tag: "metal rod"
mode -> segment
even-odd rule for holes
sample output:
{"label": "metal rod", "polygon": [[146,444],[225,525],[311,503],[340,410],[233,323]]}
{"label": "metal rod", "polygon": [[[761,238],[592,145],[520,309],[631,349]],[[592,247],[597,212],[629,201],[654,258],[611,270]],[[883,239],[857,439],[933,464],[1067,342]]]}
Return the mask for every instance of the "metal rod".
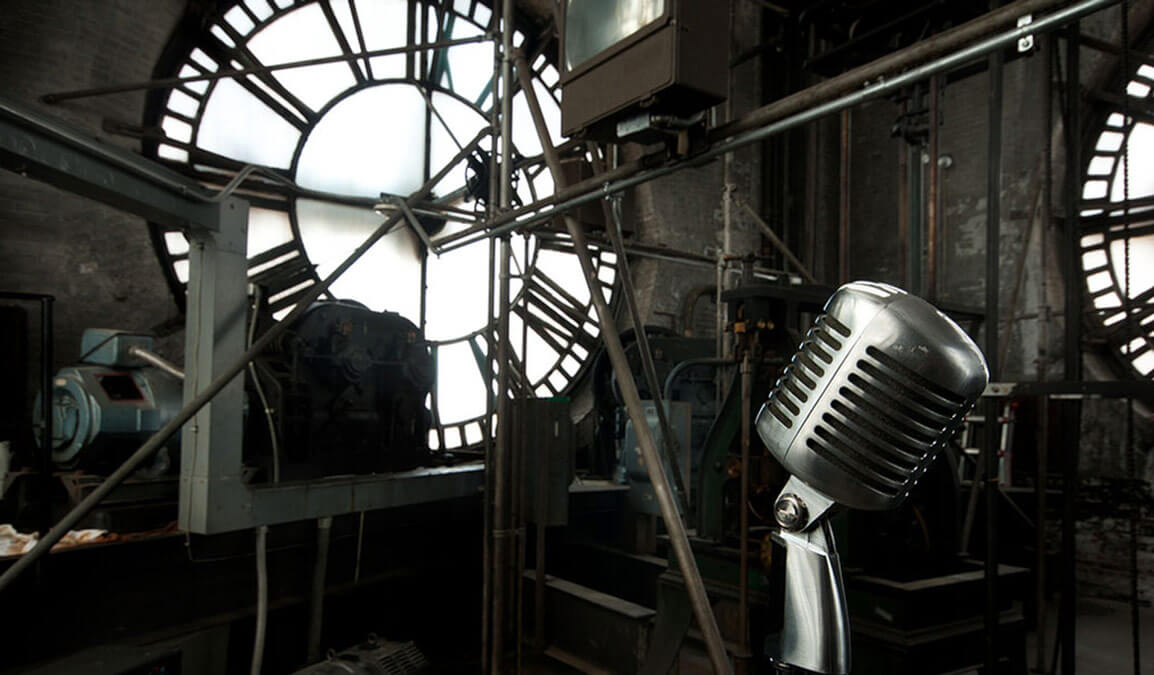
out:
{"label": "metal rod", "polygon": [[671,400],[673,387],[677,377],[685,370],[691,367],[700,366],[706,366],[719,367],[733,365],[734,361],[728,358],[706,357],[690,359],[678,363],[672,368],[666,378],[664,385],[664,400]]}
{"label": "metal rod", "polygon": [[414,212],[408,205],[403,198],[396,196],[391,196],[388,201],[396,204],[405,217],[406,222],[409,224],[414,233],[424,245],[427,251],[432,249],[432,243],[427,233]]}
{"label": "metal rod", "polygon": [[941,76],[935,75],[930,77],[929,100],[929,127],[928,150],[929,155],[927,196],[926,205],[927,240],[926,259],[926,297],[933,303],[937,298],[937,253],[939,221],[940,171],[939,156]]}
{"label": "metal rod", "polygon": [[[733,671],[683,523],[678,513],[676,501],[662,465],[661,459],[645,416],[643,406],[611,311],[605,299],[589,254],[583,229],[573,217],[565,216],[565,225],[574,243],[574,250],[582,269],[599,322],[601,333],[626,407],[638,438],[638,444],[663,517],[675,558],[685,582],[690,602],[702,633],[715,672],[728,675]],[[527,68],[519,66],[518,73],[531,115],[556,186],[564,185],[565,179],[559,160],[551,141]]]}
{"label": "metal rod", "polygon": [[133,345],[128,349],[128,354],[148,363],[161,370],[178,379],[183,380],[185,377],[184,371],[173,363],[154,353],[137,345]]}
{"label": "metal rod", "polygon": [[[985,349],[990,377],[998,382],[1000,367],[998,352],[1000,267],[1003,87],[1003,54],[999,49],[989,55],[988,77],[989,81],[987,142],[986,283],[985,317],[986,331]],[[996,673],[998,663],[998,535],[999,449],[1001,438],[999,421],[1000,401],[991,397],[986,404],[985,438],[984,451],[987,457],[985,477],[986,540],[985,555],[985,673]],[[991,0],[991,7],[996,6],[998,0]]]}
{"label": "metal rod", "polygon": [[[41,325],[41,440],[41,449],[37,463],[42,483],[52,482],[53,420],[54,309],[54,296],[47,295],[40,297]],[[44,500],[44,508],[37,517],[43,517],[45,527],[50,523],[51,514],[46,491],[38,496]],[[39,486],[46,489],[46,484]]]}
{"label": "metal rod", "polygon": [[[911,47],[898,51],[767,105],[711,132],[708,139],[717,141],[784,120],[828,101],[850,96],[870,86],[875,87],[886,84],[894,73],[901,73],[921,64],[948,55],[951,51],[960,49],[993,32],[1014,26],[1018,18],[1026,14],[1034,14],[1061,5],[1064,0],[1020,0],[995,12],[989,13],[948,31],[917,43]],[[563,190],[557,190],[553,196],[523,207],[512,214],[509,220],[521,217],[551,204],[562,205],[579,196],[601,190],[605,181],[617,182],[643,171],[660,167],[665,163],[665,150],[660,150],[618,167],[603,177],[594,177],[574,184]],[[1029,27],[1017,29],[1013,40],[1038,30],[1039,20]],[[485,227],[499,226],[508,221],[498,219]],[[464,238],[481,230],[463,232],[455,236]],[[1048,23],[1041,30],[1051,27]]]}
{"label": "metal rod", "polygon": [[[899,265],[901,286],[916,292],[911,285],[910,275],[911,181],[912,168],[910,158],[913,152],[908,141],[895,144],[897,155],[897,181]],[[908,99],[902,102],[900,112],[903,117],[909,114],[910,104]],[[849,188],[846,186],[844,194],[849,195]]]}
{"label": "metal rod", "polygon": [[[1072,381],[1082,380],[1081,355],[1081,302],[1082,286],[1079,261],[1079,214],[1078,197],[1081,193],[1081,143],[1080,25],[1073,23],[1066,34],[1065,141],[1065,233],[1062,258],[1065,282],[1065,320],[1064,354],[1065,380]],[[1080,407],[1076,401],[1063,402],[1063,479],[1062,530],[1060,624],[1061,674],[1074,675],[1076,670],[1076,624],[1077,618],[1076,533],[1078,473],[1078,436]]]}
{"label": "metal rod", "polygon": [[752,418],[751,412],[753,379],[751,361],[748,349],[745,350],[741,366],[742,424],[741,433],[741,469],[739,535],[739,597],[738,620],[739,642],[743,648],[749,648],[749,544],[748,540],[749,528],[749,489],[750,453]]}
{"label": "metal rod", "polygon": [[[486,385],[485,460],[484,470],[485,474],[484,492],[482,496],[483,522],[482,609],[482,632],[481,673],[488,673],[490,666],[490,643],[493,571],[492,566],[492,508],[493,480],[492,460],[495,450],[492,424],[496,407],[495,382],[492,356],[495,344],[494,317],[495,278],[497,273],[496,262],[496,241],[491,239],[488,243],[489,252],[488,277],[488,319],[489,327],[486,333],[487,343],[485,380]],[[490,210],[495,209],[495,204],[490,203]]]}
{"label": "metal rod", "polygon": [[[498,365],[497,412],[498,421],[496,451],[494,458],[493,583],[492,598],[493,608],[492,643],[490,654],[492,675],[501,675],[504,655],[508,572],[509,520],[511,433],[511,414],[509,397],[510,359],[509,315],[510,309],[510,264],[511,250],[509,236],[499,240],[499,277],[497,340]],[[501,0],[501,22],[500,135],[493,142],[500,141],[499,188],[499,204],[502,212],[511,206],[511,172],[512,72],[513,0]]]}
{"label": "metal rod", "polygon": [[192,76],[163,78],[152,80],[46,94],[41,97],[42,102],[52,104],[74,99],[138,91],[173,87],[193,82],[214,81],[222,79],[264,74],[276,71],[349,61],[358,59],[445,48],[490,40],[490,35],[484,34],[478,36],[413,45],[316,58],[280,64],[248,68],[226,70]]}
{"label": "metal rod", "polygon": [[[495,454],[495,442],[493,425],[497,401],[496,379],[493,367],[497,340],[494,299],[496,288],[497,267],[496,258],[497,247],[495,240],[489,240],[488,289],[486,384],[487,404],[485,450],[485,491],[483,497],[483,547],[482,632],[481,675],[489,675],[491,666],[491,640],[493,597],[492,593],[493,575],[493,509],[492,498],[495,480],[492,460]],[[489,175],[487,213],[491,220],[499,213],[498,195],[500,187],[496,141],[500,136],[500,107],[498,102],[501,68],[501,42],[493,40],[491,85],[494,104],[490,106],[489,117],[490,139],[490,151],[488,155]],[[492,11],[489,32],[495,36],[500,29],[500,13]]]}
{"label": "metal rod", "polygon": [[[641,359],[643,372],[651,394],[662,439],[661,445],[672,474],[673,483],[680,505],[683,518],[689,516],[688,490],[678,458],[678,443],[671,430],[656,371],[648,338],[638,305],[622,234],[619,198],[614,198],[612,206],[604,199],[601,203],[606,223],[605,227],[617,259],[618,276],[622,284],[622,293],[633,325],[636,342]],[[595,174],[605,173],[596,146],[590,145],[589,150],[593,157],[593,170]],[[517,63],[518,71],[527,69],[528,65],[519,58]]]}
{"label": "metal rod", "polygon": [[255,528],[255,561],[257,577],[257,600],[253,650],[250,669],[250,675],[261,675],[265,648],[268,608],[269,604],[268,597],[267,547],[266,543],[268,528],[267,524]]}
{"label": "metal rod", "polygon": [[[869,84],[859,81],[859,88],[843,96],[829,100],[822,99],[810,108],[716,143],[696,155],[683,159],[664,160],[664,151],[618,167],[598,179],[589,179],[521,208],[502,215],[484,225],[464,230],[441,240],[439,252],[444,253],[482,239],[554,219],[561,213],[606,196],[689,167],[701,166],[727,153],[837,112],[886,95],[935,74],[948,72],[1017,42],[1020,38],[1050,30],[1112,5],[1121,0],[1082,0],[1023,27],[1012,29],[895,76],[880,79]],[[1055,0],[1020,0],[1015,5],[1040,3],[1047,6]],[[930,39],[914,47],[934,41]]]}
{"label": "metal rod", "polygon": [[333,517],[328,516],[317,519],[317,549],[311,591],[310,615],[308,632],[307,655],[309,663],[315,663],[321,659],[321,637],[323,629],[323,611],[325,592],[328,557]]}
{"label": "metal rod", "polygon": [[[1037,397],[1040,406],[1036,476],[1035,483],[1037,513],[1035,523],[1036,570],[1035,574],[1036,638],[1035,668],[1045,673],[1047,661],[1046,523],[1050,430],[1049,397]],[[1042,75],[1041,79],[1044,126],[1042,197],[1041,210],[1040,269],[1045,270],[1048,265],[1048,245],[1052,224],[1052,187],[1053,79],[1052,66],[1056,51],[1056,41],[1053,34],[1042,36]],[[1046,381],[1049,353],[1048,327],[1049,305],[1046,274],[1040,274],[1042,320],[1039,326],[1039,346],[1037,362],[1038,381]]]}
{"label": "metal rod", "polygon": [[536,529],[535,555],[534,604],[534,645],[538,651],[544,651],[546,646],[545,637],[546,550],[546,522],[548,517],[550,454],[546,448],[538,446],[537,450]]}
{"label": "metal rod", "polygon": [[808,283],[815,285],[819,283],[808,269],[792,252],[789,248],[752,207],[742,199],[733,197],[759,227],[774,247],[778,249],[786,259]]}
{"label": "metal rod", "polygon": [[[308,307],[390,230],[401,218],[401,214],[395,214],[383,223],[343,262],[326,278],[308,289],[291,312],[262,335],[252,346],[193,399],[189,402],[141,446],[102,483],[78,504],[41,538],[35,547],[10,566],[0,577],[0,591],[4,590],[18,576],[41,557],[111,492],[168,441],[177,431],[222,390],[298,318],[306,311]],[[432,178],[410,196],[409,203],[415,203],[426,197],[435,185],[447,175],[489,132],[487,128],[482,130]]]}
{"label": "metal rod", "polygon": [[1062,5],[1064,0],[1020,0],[978,17],[955,28],[916,43],[905,49],[892,53],[751,112],[734,122],[718,128],[709,134],[711,139],[733,136],[781,119],[820,103],[857,90],[865,83],[887,81],[894,73],[903,71],[924,62],[938,58],[981,39],[998,30],[1014,27],[1018,19],[1026,14],[1036,14]]}

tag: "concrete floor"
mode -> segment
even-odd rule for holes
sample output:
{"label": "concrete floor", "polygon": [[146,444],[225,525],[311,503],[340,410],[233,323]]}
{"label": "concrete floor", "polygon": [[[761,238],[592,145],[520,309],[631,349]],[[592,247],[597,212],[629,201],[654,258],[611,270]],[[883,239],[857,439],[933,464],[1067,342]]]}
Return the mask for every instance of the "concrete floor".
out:
{"label": "concrete floor", "polygon": [[[1127,603],[1082,597],[1078,604],[1076,666],[1078,675],[1119,675],[1132,673],[1130,609]],[[1140,642],[1142,675],[1154,675],[1154,607],[1140,609]],[[1053,644],[1057,627],[1057,605],[1053,603],[1049,606],[1045,645],[1047,665],[1053,661]],[[1027,638],[1027,659],[1034,673],[1049,673],[1048,668],[1036,668],[1037,633],[1030,633]]]}

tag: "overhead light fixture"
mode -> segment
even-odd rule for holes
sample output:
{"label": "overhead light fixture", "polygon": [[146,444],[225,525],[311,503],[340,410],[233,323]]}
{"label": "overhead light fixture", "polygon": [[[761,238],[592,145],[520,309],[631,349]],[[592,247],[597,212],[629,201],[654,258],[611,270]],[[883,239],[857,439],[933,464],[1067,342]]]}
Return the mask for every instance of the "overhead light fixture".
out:
{"label": "overhead light fixture", "polygon": [[617,140],[639,132],[664,126],[674,129],[693,123],[695,115],[726,98],[729,11],[720,11],[716,3],[703,0],[566,0],[561,46],[562,84],[561,120],[563,134],[601,140]]}

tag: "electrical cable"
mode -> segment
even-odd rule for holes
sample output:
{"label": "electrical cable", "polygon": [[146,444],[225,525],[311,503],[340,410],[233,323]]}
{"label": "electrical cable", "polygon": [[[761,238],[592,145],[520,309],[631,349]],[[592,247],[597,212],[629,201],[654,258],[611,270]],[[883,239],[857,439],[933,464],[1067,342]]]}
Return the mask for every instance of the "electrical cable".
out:
{"label": "electrical cable", "polygon": [[257,596],[256,623],[250,675],[260,675],[262,668],[267,624],[268,600],[267,555],[266,544],[268,525],[263,525],[256,528],[256,550]]}
{"label": "electrical cable", "polygon": [[[274,412],[269,405],[268,400],[256,369],[255,360],[248,362],[248,368],[253,380],[254,386],[264,412],[269,430],[273,465],[272,472],[272,483],[280,483],[280,456],[278,438],[274,417]],[[250,349],[253,343],[262,296],[262,288],[256,284],[254,291],[253,309],[246,341],[246,349]]]}

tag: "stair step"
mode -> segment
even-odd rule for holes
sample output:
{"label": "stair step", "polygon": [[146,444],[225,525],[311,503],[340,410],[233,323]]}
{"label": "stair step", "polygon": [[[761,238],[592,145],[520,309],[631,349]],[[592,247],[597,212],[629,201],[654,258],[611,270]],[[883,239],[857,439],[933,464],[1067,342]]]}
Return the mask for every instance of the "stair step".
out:
{"label": "stair step", "polygon": [[[644,660],[655,610],[609,594],[563,579],[546,575],[545,630],[550,657],[586,673],[617,672],[636,672]],[[525,570],[523,581],[526,586],[526,612],[531,615],[535,605],[532,593],[536,577],[535,570]]]}

